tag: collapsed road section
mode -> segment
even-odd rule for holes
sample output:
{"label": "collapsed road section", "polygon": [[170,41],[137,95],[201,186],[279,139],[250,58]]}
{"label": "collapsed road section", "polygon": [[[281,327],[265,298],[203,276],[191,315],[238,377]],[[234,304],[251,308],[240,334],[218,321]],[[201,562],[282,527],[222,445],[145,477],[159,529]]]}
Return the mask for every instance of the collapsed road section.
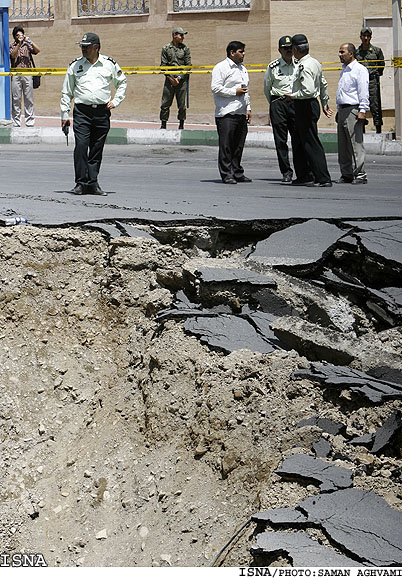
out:
{"label": "collapsed road section", "polygon": [[[402,379],[401,338],[402,221],[353,221],[300,220],[292,223],[266,223],[250,228],[242,224],[215,223],[210,225],[94,222],[77,227],[39,228],[24,226],[1,228],[1,400],[0,404],[3,519],[0,528],[3,551],[41,553],[50,566],[197,566],[220,565],[327,566],[402,566],[401,523],[402,473]],[[221,552],[221,548],[246,521],[249,525]]]}

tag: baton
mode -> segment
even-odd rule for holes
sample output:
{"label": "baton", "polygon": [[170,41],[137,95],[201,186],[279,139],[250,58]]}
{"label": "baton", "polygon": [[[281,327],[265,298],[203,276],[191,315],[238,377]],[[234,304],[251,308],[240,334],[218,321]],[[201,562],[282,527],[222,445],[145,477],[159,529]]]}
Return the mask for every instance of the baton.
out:
{"label": "baton", "polygon": [[70,122],[68,119],[67,121],[63,127],[62,130],[66,137],[66,142],[68,147],[68,138],[69,132]]}

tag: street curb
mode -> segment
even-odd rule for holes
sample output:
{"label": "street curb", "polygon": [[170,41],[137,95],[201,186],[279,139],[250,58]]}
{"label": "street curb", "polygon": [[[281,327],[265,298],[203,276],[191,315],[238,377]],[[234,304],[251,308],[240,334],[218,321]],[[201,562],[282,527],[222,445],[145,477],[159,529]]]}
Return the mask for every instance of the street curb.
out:
{"label": "street curb", "polygon": [[[110,128],[106,143],[120,145],[130,144],[151,145],[211,146],[218,146],[218,136],[216,130],[191,129],[177,130]],[[0,127],[0,144],[66,144],[66,138],[59,127],[36,127],[30,128]],[[389,139],[388,134],[366,134],[364,138],[365,149],[367,154],[402,155],[402,141],[393,141]],[[273,133],[265,131],[249,131],[246,141],[246,146],[270,149],[275,149]],[[319,137],[326,153],[337,153],[337,133],[319,133]],[[74,133],[70,130],[69,142],[74,145]]]}

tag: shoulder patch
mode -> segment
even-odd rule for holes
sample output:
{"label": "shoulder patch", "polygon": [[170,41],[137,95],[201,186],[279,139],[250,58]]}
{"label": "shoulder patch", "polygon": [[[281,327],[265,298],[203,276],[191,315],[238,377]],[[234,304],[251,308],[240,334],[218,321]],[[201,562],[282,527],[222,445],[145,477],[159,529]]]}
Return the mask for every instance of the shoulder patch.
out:
{"label": "shoulder patch", "polygon": [[279,66],[280,62],[279,59],[275,59],[277,60],[271,62],[269,65],[270,68],[272,69],[278,66]]}
{"label": "shoulder patch", "polygon": [[111,61],[114,65],[117,64],[115,60],[113,58],[109,57],[107,57],[107,60]]}
{"label": "shoulder patch", "polygon": [[83,57],[78,57],[76,58],[69,63],[69,67],[70,66],[75,62],[79,60],[79,59]]}

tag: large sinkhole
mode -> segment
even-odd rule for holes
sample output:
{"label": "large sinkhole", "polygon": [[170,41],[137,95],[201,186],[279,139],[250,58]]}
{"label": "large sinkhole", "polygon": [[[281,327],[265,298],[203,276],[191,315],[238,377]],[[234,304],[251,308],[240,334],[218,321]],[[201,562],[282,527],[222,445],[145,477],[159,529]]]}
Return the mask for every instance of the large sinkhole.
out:
{"label": "large sinkhole", "polygon": [[[3,553],[41,553],[49,566],[243,566],[370,565],[402,565],[400,538],[402,483],[401,434],[401,260],[397,249],[400,221],[330,223],[313,219],[307,222],[195,225],[100,223],[77,227],[51,228],[18,227],[1,228],[1,397],[0,402],[2,482],[0,539]],[[349,505],[352,534],[344,538],[343,506]],[[376,520],[362,522],[356,504]],[[339,521],[330,526],[327,513],[339,512]]]}

